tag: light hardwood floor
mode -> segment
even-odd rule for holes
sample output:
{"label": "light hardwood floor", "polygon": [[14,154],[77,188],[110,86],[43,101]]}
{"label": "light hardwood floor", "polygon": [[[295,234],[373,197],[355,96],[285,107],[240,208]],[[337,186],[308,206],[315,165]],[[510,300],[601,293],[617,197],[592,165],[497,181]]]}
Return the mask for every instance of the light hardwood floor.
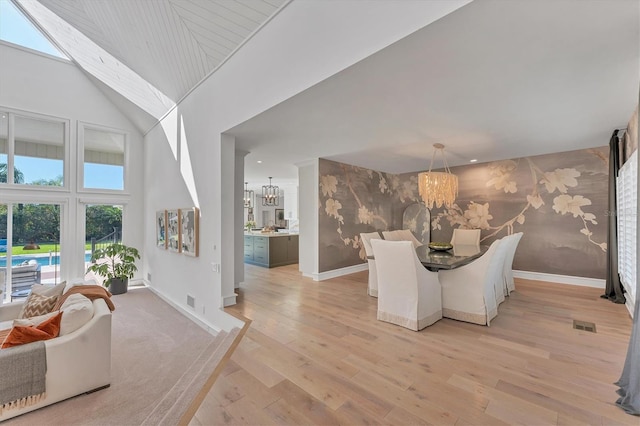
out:
{"label": "light hardwood floor", "polygon": [[[622,369],[632,322],[625,307],[599,298],[603,290],[533,281],[516,280],[517,289],[499,308],[499,316],[487,327],[444,319],[418,333],[376,320],[377,299],[366,295],[367,271],[318,283],[302,277],[295,265],[271,269],[246,265],[245,282],[239,292],[239,304],[226,309],[252,319],[251,325],[192,420],[193,425],[243,424],[256,425],[418,424],[457,425],[475,424],[488,425],[515,424],[540,425],[639,425],[640,419],[626,414],[615,405],[617,380]],[[596,322],[597,334],[572,329],[572,319]]]}

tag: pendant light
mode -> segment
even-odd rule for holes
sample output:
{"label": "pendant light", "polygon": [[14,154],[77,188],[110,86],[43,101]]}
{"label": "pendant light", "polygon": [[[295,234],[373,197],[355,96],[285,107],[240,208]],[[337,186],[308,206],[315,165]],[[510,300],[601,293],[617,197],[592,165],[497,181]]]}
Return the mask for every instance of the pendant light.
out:
{"label": "pendant light", "polygon": [[[456,175],[452,174],[446,161],[444,154],[444,145],[439,143],[433,144],[434,150],[428,172],[419,173],[418,178],[418,183],[419,193],[426,206],[431,210],[435,204],[438,209],[444,205],[447,208],[451,208],[454,203],[458,193],[458,179]],[[441,152],[443,159],[445,168],[445,172],[432,172],[433,162],[437,152]]]}
{"label": "pendant light", "polygon": [[271,180],[272,182],[272,177],[269,177],[269,185],[262,185],[262,206],[279,206],[279,187],[272,185]]}
{"label": "pendant light", "polygon": [[244,208],[248,209],[253,208],[253,204],[254,192],[253,190],[248,190],[248,182],[245,182],[245,187],[243,200]]}

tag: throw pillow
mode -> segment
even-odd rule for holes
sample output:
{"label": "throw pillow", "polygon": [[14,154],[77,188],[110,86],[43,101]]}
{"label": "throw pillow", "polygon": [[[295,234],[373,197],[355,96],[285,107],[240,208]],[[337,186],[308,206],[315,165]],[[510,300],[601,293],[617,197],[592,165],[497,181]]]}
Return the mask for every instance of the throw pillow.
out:
{"label": "throw pillow", "polygon": [[61,321],[60,332],[61,336],[68,334],[78,329],[88,322],[93,317],[94,311],[93,302],[88,298],[80,294],[72,294],[65,300],[60,309],[64,314]]}
{"label": "throw pillow", "polygon": [[24,303],[21,314],[19,318],[27,318],[50,313],[53,309],[58,299],[59,295],[49,296],[44,296],[32,292]]}
{"label": "throw pillow", "polygon": [[59,312],[55,317],[50,318],[37,326],[21,326],[13,327],[8,335],[3,342],[0,349],[3,349],[42,340],[48,340],[56,337],[59,335],[62,312]]}
{"label": "throw pillow", "polygon": [[58,314],[60,311],[54,311],[47,314],[21,319],[14,319],[12,325],[13,326],[36,326],[40,324],[46,320]]}
{"label": "throw pillow", "polygon": [[35,293],[46,296],[51,296],[55,295],[59,296],[62,295],[66,285],[66,281],[65,281],[53,286],[52,285],[34,284],[31,289],[32,293],[36,292]]}
{"label": "throw pillow", "polygon": [[66,281],[64,281],[59,284],[54,286],[48,285],[36,284],[32,285],[30,295],[24,303],[18,318],[25,318],[43,314],[51,312],[52,308],[47,311],[30,315],[25,314],[25,309],[31,295],[36,294],[49,297],[52,296],[60,296],[64,290],[66,285]]}

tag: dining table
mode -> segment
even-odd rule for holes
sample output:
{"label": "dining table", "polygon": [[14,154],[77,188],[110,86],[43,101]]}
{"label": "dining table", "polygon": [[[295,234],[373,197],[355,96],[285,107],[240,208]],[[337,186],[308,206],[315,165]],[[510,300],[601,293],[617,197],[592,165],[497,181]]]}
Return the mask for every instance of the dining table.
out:
{"label": "dining table", "polygon": [[447,270],[456,268],[467,264],[481,256],[488,250],[489,246],[485,245],[461,244],[453,244],[451,249],[443,250],[435,250],[430,248],[427,243],[416,248],[416,253],[419,260],[428,270],[435,271],[442,269]]}

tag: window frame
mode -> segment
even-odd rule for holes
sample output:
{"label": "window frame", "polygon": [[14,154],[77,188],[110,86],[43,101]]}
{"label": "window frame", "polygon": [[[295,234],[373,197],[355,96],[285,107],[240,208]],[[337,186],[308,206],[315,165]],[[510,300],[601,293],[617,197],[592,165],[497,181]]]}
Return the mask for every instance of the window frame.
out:
{"label": "window frame", "polygon": [[[8,189],[31,191],[47,191],[70,192],[70,181],[71,168],[70,163],[71,158],[70,129],[70,120],[46,114],[41,114],[0,106],[0,112],[6,112],[8,120],[7,149],[7,182],[1,182],[0,187]],[[63,124],[63,147],[64,151],[63,162],[63,186],[46,186],[14,183],[13,180],[15,164],[15,117],[17,116],[28,119],[47,121]]]}
{"label": "window frame", "polygon": [[[114,194],[129,195],[129,184],[130,150],[130,137],[129,132],[120,129],[79,121],[77,121],[77,138],[78,142],[77,147],[77,192],[84,194],[90,193],[97,194]],[[85,175],[84,171],[85,165],[84,157],[85,149],[85,130],[87,129],[124,135],[124,144],[123,185],[123,190],[100,188],[88,188],[84,186],[84,181]]]}
{"label": "window frame", "polygon": [[637,186],[638,176],[638,151],[636,150],[618,171],[616,198],[618,242],[618,271],[621,283],[627,294],[627,304],[632,315],[634,306],[638,297],[636,285],[637,281],[637,260],[635,264],[632,259],[637,259],[637,241],[638,236],[637,221],[638,190]]}

